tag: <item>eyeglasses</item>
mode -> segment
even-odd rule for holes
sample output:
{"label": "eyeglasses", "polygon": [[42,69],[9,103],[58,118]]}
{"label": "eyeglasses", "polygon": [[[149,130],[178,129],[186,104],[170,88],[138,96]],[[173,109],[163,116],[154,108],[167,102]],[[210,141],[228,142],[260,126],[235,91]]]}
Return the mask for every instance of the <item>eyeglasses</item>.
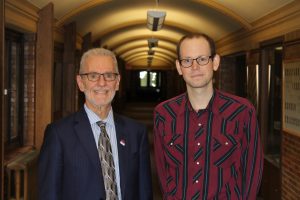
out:
{"label": "eyeglasses", "polygon": [[119,75],[118,73],[114,73],[110,72],[104,73],[90,72],[92,73],[88,73],[78,74],[81,76],[87,76],[88,80],[94,82],[98,81],[99,80],[101,75],[102,75],[105,81],[114,81],[117,77]]}
{"label": "eyeglasses", "polygon": [[189,58],[179,59],[179,62],[182,67],[187,68],[191,67],[193,65],[193,61],[196,60],[197,63],[201,66],[205,65],[209,63],[209,60],[213,58],[213,56],[200,56],[196,58]]}

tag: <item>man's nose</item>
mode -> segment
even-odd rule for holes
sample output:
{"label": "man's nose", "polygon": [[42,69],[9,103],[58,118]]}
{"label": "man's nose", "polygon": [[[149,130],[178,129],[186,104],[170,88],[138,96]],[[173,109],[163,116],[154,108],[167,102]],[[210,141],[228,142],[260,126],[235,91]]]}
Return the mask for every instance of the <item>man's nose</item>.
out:
{"label": "man's nose", "polygon": [[106,83],[106,81],[103,74],[101,74],[100,73],[99,78],[97,82],[99,85],[105,85]]}
{"label": "man's nose", "polygon": [[191,68],[194,69],[198,69],[200,66],[196,60],[194,60],[193,59]]}

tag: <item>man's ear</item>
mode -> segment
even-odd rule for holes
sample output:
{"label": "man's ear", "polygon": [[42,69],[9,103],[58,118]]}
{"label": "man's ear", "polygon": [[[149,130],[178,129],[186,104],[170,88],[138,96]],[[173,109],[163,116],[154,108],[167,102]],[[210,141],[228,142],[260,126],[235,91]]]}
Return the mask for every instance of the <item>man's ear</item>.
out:
{"label": "man's ear", "polygon": [[217,54],[216,54],[213,59],[212,61],[213,61],[212,65],[213,63],[213,70],[216,71],[217,71],[220,64],[220,56]]}
{"label": "man's ear", "polygon": [[179,75],[182,75],[181,67],[178,59],[176,59],[176,65],[177,71]]}
{"label": "man's ear", "polygon": [[117,83],[116,87],[116,91],[120,90],[119,89],[119,88],[121,77],[119,74],[117,77],[117,81],[116,85]]}
{"label": "man's ear", "polygon": [[81,76],[79,75],[77,75],[76,78],[77,83],[78,87],[81,92],[84,92],[84,84]]}

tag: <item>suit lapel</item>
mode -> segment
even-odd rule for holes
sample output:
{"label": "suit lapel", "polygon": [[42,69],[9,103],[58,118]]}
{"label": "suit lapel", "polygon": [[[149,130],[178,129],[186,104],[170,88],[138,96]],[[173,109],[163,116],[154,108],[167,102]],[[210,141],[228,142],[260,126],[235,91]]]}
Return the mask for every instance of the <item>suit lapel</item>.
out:
{"label": "suit lapel", "polygon": [[126,134],[124,134],[128,131],[125,128],[124,120],[122,120],[122,118],[116,114],[114,112],[114,117],[116,133],[117,137],[118,152],[119,162],[119,166],[121,190],[123,199],[124,199],[125,195],[125,190],[127,174],[127,163],[131,161],[127,160],[128,156],[128,142],[129,142]]}
{"label": "suit lapel", "polygon": [[[77,114],[75,118],[76,122],[77,122],[74,127],[75,131],[75,133],[78,137],[80,142],[84,148],[90,160],[93,164],[95,167],[97,174],[101,174],[101,179],[103,179],[102,177],[101,166],[97,149],[92,131],[88,118],[83,108]],[[103,183],[103,181],[100,182]]]}

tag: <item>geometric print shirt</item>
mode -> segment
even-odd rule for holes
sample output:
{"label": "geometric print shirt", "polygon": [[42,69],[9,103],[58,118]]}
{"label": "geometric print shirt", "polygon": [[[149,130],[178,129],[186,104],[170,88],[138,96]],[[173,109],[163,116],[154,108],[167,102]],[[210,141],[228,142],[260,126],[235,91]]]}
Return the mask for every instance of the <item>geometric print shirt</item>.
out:
{"label": "geometric print shirt", "polygon": [[161,189],[165,200],[207,200],[205,199],[255,200],[260,187],[263,168],[263,156],[262,147],[260,141],[260,134],[255,109],[251,103],[246,99],[216,90],[215,89],[213,95],[206,109],[195,111],[192,107],[188,99],[187,92],[157,105],[154,111],[154,143],[155,161]]}

